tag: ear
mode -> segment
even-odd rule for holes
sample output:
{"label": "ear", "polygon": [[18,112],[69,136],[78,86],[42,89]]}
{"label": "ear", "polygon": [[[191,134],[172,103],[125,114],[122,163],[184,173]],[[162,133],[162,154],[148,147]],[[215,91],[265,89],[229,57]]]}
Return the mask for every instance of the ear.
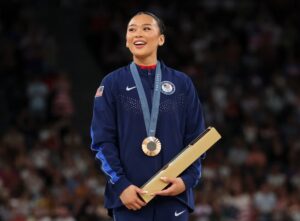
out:
{"label": "ear", "polygon": [[128,45],[127,38],[126,40],[126,46],[128,49],[129,46]]}
{"label": "ear", "polygon": [[165,40],[165,36],[164,35],[160,35],[158,43],[159,46],[162,46],[164,44]]}

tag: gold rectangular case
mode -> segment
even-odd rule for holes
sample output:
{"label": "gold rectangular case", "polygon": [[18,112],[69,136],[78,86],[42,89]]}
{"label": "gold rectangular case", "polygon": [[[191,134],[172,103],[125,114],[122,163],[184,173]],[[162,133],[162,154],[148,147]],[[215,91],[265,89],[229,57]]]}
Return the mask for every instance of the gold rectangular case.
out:
{"label": "gold rectangular case", "polygon": [[177,177],[194,162],[213,145],[221,138],[221,136],[214,127],[209,127],[202,133],[175,157],[151,178],[141,187],[144,190],[149,192],[146,194],[140,194],[140,197],[147,203],[155,197],[150,195],[152,193],[163,190],[168,184],[164,182],[159,178],[164,177],[175,178]]}

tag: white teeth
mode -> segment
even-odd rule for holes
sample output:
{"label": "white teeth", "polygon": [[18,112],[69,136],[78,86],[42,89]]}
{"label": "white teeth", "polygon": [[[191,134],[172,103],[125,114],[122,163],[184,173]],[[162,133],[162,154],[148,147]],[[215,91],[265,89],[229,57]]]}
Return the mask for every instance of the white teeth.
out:
{"label": "white teeth", "polygon": [[142,41],[137,41],[133,43],[135,44],[133,45],[144,45],[146,43]]}

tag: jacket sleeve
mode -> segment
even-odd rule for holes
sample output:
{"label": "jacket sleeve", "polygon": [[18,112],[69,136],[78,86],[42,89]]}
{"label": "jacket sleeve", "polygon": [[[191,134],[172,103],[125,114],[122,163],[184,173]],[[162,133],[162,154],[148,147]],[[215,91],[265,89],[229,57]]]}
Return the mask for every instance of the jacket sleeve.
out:
{"label": "jacket sleeve", "polygon": [[119,155],[118,144],[117,125],[116,102],[115,98],[112,92],[112,87],[111,78],[105,77],[102,82],[96,93],[94,100],[93,115],[91,125],[91,148],[95,153],[96,159],[101,162],[101,169],[105,174],[107,178],[108,182],[112,183],[112,188],[114,189],[116,194],[120,195],[124,189],[128,187],[131,183],[127,179],[124,173],[120,159]]}
{"label": "jacket sleeve", "polygon": [[[191,80],[189,78],[188,83],[188,87],[186,97],[186,122],[184,138],[184,146],[186,146],[205,130],[205,123],[201,103],[199,99],[195,88]],[[187,190],[188,189],[196,186],[201,176],[201,160],[205,157],[204,153],[200,158],[196,160],[193,164],[184,171],[180,176],[185,184]]]}

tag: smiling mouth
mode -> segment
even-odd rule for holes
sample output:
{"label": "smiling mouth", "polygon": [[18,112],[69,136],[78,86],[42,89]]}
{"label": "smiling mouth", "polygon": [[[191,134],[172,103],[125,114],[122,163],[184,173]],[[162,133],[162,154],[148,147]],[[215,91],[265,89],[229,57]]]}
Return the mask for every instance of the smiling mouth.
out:
{"label": "smiling mouth", "polygon": [[138,40],[132,43],[138,48],[140,48],[146,45],[146,42],[144,41]]}

